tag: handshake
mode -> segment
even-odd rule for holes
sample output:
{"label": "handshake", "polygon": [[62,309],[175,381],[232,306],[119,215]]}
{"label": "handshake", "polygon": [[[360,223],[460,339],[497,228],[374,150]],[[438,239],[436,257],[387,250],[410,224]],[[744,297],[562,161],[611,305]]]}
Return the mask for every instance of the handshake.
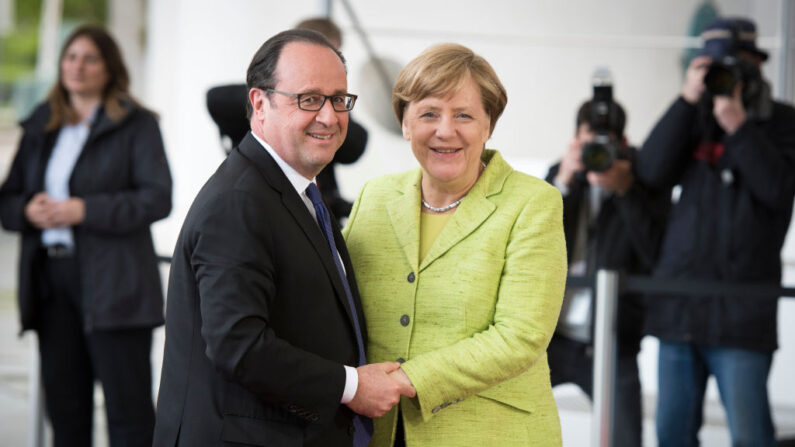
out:
{"label": "handshake", "polygon": [[352,400],[346,404],[355,412],[362,415],[374,418],[382,416],[400,401],[400,396],[405,396],[411,398],[416,395],[416,391],[404,371],[400,369],[400,364],[396,362],[384,362],[361,366],[357,368],[358,378],[358,388]]}

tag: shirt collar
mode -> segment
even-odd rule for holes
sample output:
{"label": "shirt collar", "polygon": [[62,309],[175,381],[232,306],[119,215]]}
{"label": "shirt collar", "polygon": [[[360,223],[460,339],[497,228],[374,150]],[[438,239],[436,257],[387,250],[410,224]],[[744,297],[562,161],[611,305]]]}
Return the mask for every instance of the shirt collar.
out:
{"label": "shirt collar", "polygon": [[299,196],[305,193],[305,191],[309,184],[314,182],[314,177],[311,181],[299,173],[278,155],[272,147],[253,132],[252,135],[272,157],[295,189]]}

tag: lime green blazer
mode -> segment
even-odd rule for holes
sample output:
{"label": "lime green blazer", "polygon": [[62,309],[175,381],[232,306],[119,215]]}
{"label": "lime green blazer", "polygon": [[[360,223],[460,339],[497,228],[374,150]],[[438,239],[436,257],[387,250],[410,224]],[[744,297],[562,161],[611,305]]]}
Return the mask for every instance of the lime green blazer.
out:
{"label": "lime green blazer", "polygon": [[[559,418],[551,390],[546,349],[555,327],[562,302],[567,267],[560,193],[542,180],[514,171],[496,151],[486,150],[481,157],[488,165],[420,263],[419,258],[420,192],[421,169],[368,181],[357,200],[343,232],[358,280],[368,332],[368,362],[399,361],[418,392],[416,399],[403,398],[400,404],[408,446],[561,446]],[[392,447],[397,419],[397,407],[375,421],[375,433],[370,446]]]}

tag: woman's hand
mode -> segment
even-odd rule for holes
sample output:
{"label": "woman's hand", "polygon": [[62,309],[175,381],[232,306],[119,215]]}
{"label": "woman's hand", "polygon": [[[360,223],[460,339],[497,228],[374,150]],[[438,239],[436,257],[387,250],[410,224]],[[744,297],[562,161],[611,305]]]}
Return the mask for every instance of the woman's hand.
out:
{"label": "woman's hand", "polygon": [[24,212],[26,219],[35,227],[41,229],[46,229],[53,228],[52,219],[52,206],[53,201],[46,192],[39,192],[31,199],[25,207]]}
{"label": "woman's hand", "polygon": [[24,212],[27,219],[34,227],[41,229],[48,229],[78,225],[85,219],[85,204],[83,200],[79,198],[70,198],[64,201],[55,201],[45,192],[39,192],[28,203],[25,208]]}
{"label": "woman's hand", "polygon": [[53,202],[52,207],[52,218],[55,227],[64,227],[77,225],[83,222],[85,218],[85,203],[83,199],[73,197],[63,201]]}
{"label": "woman's hand", "polygon": [[357,367],[358,377],[358,388],[352,400],[346,404],[355,412],[370,417],[381,417],[399,403],[400,396],[413,397],[417,394],[404,372],[405,379],[398,379],[393,373],[400,371],[398,362],[384,362]]}

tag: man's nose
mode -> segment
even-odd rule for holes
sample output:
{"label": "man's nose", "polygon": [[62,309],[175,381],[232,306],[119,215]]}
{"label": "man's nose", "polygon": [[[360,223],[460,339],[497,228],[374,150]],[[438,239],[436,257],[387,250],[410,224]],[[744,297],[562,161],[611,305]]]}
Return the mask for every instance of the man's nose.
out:
{"label": "man's nose", "polygon": [[321,108],[317,113],[316,118],[317,121],[327,125],[330,125],[338,122],[337,112],[333,108],[330,98],[326,98]]}

